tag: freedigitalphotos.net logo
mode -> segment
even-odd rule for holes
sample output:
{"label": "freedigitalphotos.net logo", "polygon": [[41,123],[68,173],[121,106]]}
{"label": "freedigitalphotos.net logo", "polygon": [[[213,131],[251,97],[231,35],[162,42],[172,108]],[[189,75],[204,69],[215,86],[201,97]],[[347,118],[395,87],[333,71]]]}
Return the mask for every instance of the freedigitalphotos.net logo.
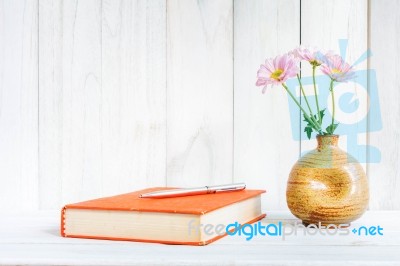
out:
{"label": "freedigitalphotos.net logo", "polygon": [[255,237],[280,237],[283,241],[289,236],[313,236],[318,234],[322,236],[347,236],[352,234],[358,236],[383,236],[383,228],[379,225],[375,226],[362,226],[351,228],[350,229],[349,224],[341,224],[339,225],[329,224],[325,226],[320,223],[316,224],[310,224],[306,226],[301,223],[296,222],[293,224],[286,224],[282,222],[266,224],[262,224],[260,221],[253,224],[242,224],[235,222],[227,225],[221,224],[214,225],[212,224],[198,224],[196,220],[191,220],[188,224],[188,235],[202,233],[209,236],[219,236],[224,235],[244,237],[247,241],[251,240]]}
{"label": "freedigitalphotos.net logo", "polygon": [[[339,135],[347,137],[347,151],[361,163],[379,163],[381,160],[381,154],[379,149],[369,144],[367,145],[360,143],[359,136],[366,133],[380,131],[382,127],[376,71],[373,69],[359,69],[355,71],[355,78],[346,83],[336,84],[334,88],[335,92],[335,101],[336,111],[335,120],[340,124],[335,132]],[[316,75],[317,93],[323,108],[328,108],[325,114],[327,121],[331,121],[331,95],[329,91],[330,78],[325,75]],[[299,129],[304,127],[303,122],[299,118],[299,110],[297,105],[288,97],[292,134],[294,140],[304,140],[308,139],[305,132]],[[302,81],[304,89],[306,89],[306,96],[312,108],[316,108],[314,100],[315,95],[313,90],[307,90],[307,87],[311,87],[313,83],[313,76],[302,76]],[[301,101],[299,85],[296,79],[289,79],[286,84],[293,95],[297,95],[297,100]],[[339,39],[340,56],[346,60],[346,52],[348,44],[348,39]],[[372,52],[368,49],[351,65],[355,67],[372,56]]]}

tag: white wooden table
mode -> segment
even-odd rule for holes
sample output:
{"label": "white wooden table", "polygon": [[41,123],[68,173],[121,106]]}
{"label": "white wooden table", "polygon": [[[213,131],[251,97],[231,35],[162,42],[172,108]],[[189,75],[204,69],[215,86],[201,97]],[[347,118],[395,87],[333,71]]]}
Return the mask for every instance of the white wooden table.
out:
{"label": "white wooden table", "polygon": [[[304,231],[299,231],[297,236],[290,236],[283,240],[279,237],[263,236],[254,237],[251,241],[246,241],[244,237],[228,236],[210,245],[201,247],[128,242],[65,238],[59,236],[59,212],[40,212],[31,214],[0,214],[0,265],[7,265],[178,265],[400,265],[400,212],[368,212],[360,219],[352,224],[351,228],[363,225],[367,226],[380,225],[383,229],[383,236],[360,236],[352,233],[346,236],[323,236],[318,234],[313,236],[303,236]],[[262,223],[272,223],[278,221],[291,224],[297,220],[287,212],[267,212],[268,218],[264,219]]]}

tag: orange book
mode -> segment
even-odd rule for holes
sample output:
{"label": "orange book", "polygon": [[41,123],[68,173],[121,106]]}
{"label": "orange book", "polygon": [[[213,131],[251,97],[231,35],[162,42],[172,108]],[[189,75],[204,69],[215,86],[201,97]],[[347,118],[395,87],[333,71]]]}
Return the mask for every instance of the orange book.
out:
{"label": "orange book", "polygon": [[153,191],[172,188],[151,188],[130,193],[108,197],[67,205],[62,209],[61,218],[61,236],[67,237],[135,241],[171,244],[206,245],[226,235],[225,229],[228,225],[236,222],[240,224],[252,223],[261,219],[266,216],[261,211],[261,195],[265,190],[251,190],[247,189],[240,191],[170,198],[156,199],[138,197],[142,194]]}

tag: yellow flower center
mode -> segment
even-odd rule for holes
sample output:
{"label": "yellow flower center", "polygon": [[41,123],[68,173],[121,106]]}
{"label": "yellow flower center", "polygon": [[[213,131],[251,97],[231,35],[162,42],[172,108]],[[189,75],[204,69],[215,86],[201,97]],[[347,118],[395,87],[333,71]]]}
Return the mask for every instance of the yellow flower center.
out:
{"label": "yellow flower center", "polygon": [[283,70],[281,69],[277,69],[271,74],[270,78],[274,79],[278,81],[280,80],[280,78],[279,80],[280,76],[283,72]]}
{"label": "yellow flower center", "polygon": [[334,74],[338,74],[343,72],[339,69],[335,68],[334,69],[333,67],[332,72]]}
{"label": "yellow flower center", "polygon": [[309,62],[312,66],[319,66],[322,64],[320,63],[316,60],[313,60]]}

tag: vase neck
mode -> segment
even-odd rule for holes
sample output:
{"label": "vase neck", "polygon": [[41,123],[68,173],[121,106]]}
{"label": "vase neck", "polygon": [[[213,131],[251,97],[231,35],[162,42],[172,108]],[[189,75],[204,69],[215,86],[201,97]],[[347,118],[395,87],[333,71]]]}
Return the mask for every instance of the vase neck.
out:
{"label": "vase neck", "polygon": [[319,149],[323,149],[334,146],[335,147],[339,146],[338,145],[339,136],[337,135],[317,135],[317,141],[318,145],[317,148]]}

